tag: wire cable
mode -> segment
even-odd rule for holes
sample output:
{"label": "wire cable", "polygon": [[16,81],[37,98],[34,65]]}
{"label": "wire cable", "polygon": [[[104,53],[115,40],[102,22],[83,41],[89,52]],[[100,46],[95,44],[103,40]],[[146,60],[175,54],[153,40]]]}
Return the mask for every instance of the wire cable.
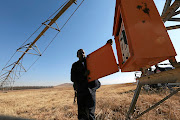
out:
{"label": "wire cable", "polygon": [[27,39],[26,40],[20,47],[22,47],[33,35],[44,25],[42,25],[38,28],[37,29],[34,33],[30,34],[32,35]]}
{"label": "wire cable", "polygon": [[71,15],[65,23],[61,28],[60,30],[62,30],[64,27],[74,14],[82,4],[84,1],[85,0],[82,0],[82,1],[76,9]]}
{"label": "wire cable", "polygon": [[[63,25],[60,30],[62,30],[64,27],[75,13],[77,11],[84,1],[85,0],[82,0],[82,1],[71,15],[68,19]],[[41,57],[50,45],[55,39],[60,32],[58,32],[50,42],[46,47],[44,50],[41,55]],[[27,70],[26,72],[29,71],[30,68],[39,60],[40,56],[34,61],[34,62]],[[18,79],[24,75],[25,73],[21,75]]]}
{"label": "wire cable", "polygon": [[15,55],[17,51],[11,56],[11,57],[4,67],[2,69],[0,73],[0,76],[3,70],[7,65],[10,61]]}
{"label": "wire cable", "polygon": [[[61,28],[60,30],[62,30],[64,27],[68,22],[74,14],[82,4],[84,1],[85,0],[82,0],[82,1],[79,5],[71,15],[65,23]],[[60,32],[58,32],[55,36],[50,42],[47,46],[42,53],[43,56],[44,53],[50,45],[55,39]],[[40,57],[40,55],[35,62],[27,69],[27,71],[37,62]]]}
{"label": "wire cable", "polygon": [[59,7],[47,20],[49,19],[57,12],[68,2],[71,0],[66,0],[68,1],[64,2],[64,4]]}
{"label": "wire cable", "polygon": [[[47,21],[49,19],[57,12],[69,1],[67,0],[67,1],[62,4],[64,5],[62,5],[49,17],[48,17]],[[44,25],[42,25],[29,37],[21,46],[22,47],[34,34]]]}
{"label": "wire cable", "polygon": [[[42,25],[38,27],[35,32],[31,34],[29,38],[26,39],[20,47],[22,47],[34,34],[44,25]],[[54,14],[60,10],[69,0],[68,0],[62,4],[49,18],[47,20],[51,18]],[[17,53],[17,49],[15,53],[14,53],[6,64],[2,69],[0,73],[0,76],[3,70],[3,68],[7,66],[10,61],[15,55]]]}
{"label": "wire cable", "polygon": [[[29,38],[26,39],[20,47],[22,47],[34,34],[44,25],[41,25],[41,26],[37,28],[35,32],[31,34]],[[0,73],[0,76],[3,71],[3,68],[5,68],[11,60],[15,55],[17,53],[17,49],[16,51],[11,57],[5,65],[2,69]],[[48,19],[50,18],[64,6],[69,0],[68,0],[62,4],[49,18]]]}

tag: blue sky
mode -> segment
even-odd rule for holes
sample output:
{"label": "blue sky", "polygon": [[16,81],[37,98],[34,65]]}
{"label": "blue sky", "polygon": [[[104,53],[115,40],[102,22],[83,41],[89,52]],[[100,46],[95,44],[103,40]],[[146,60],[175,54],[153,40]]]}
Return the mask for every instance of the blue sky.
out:
{"label": "blue sky", "polygon": [[[63,29],[40,59],[38,60],[32,68],[19,79],[15,80],[15,85],[56,85],[70,82],[70,71],[72,63],[78,60],[76,56],[76,51],[81,48],[85,50],[86,54],[90,54],[90,53],[104,45],[108,39],[113,39],[112,33],[113,29],[113,25],[115,5],[115,0],[85,0],[81,7],[78,10]],[[0,68],[1,70],[13,54],[30,35],[40,26],[42,22],[46,21],[48,17],[56,11],[66,0],[43,0],[43,2],[39,0],[33,0],[29,1],[21,0],[0,0],[0,13],[1,17],[0,22],[0,40],[1,44],[0,51]],[[119,72],[114,74],[100,79],[103,84],[112,84],[128,82],[132,82],[134,79],[134,73],[123,73]],[[57,32],[53,29],[49,29],[41,39],[37,42],[37,46],[39,46],[40,51],[44,51],[43,50],[51,40]],[[173,30],[168,32],[176,50],[177,54],[180,54],[179,41],[179,37],[180,29],[178,30]],[[70,15],[75,9],[78,6],[74,4],[57,20],[58,25],[62,26],[65,21],[67,20]],[[24,60],[23,65],[27,68],[35,61],[37,57],[28,54]],[[163,7],[165,0],[154,0],[160,13],[162,12]],[[10,61],[9,65],[10,64],[16,61],[21,54],[17,53],[14,58]],[[27,43],[33,41],[38,34],[37,32]],[[114,51],[116,56],[115,44],[113,45]],[[165,25],[171,25],[174,23],[170,22]],[[177,59],[180,61],[180,57],[178,55]],[[42,28],[38,31],[41,32]],[[80,0],[77,1],[80,3]]]}

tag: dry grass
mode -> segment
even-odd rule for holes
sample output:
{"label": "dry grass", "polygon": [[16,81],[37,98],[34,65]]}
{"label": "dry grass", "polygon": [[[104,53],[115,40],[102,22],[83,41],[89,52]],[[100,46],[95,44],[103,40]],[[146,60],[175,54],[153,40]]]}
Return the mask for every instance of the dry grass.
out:
{"label": "dry grass", "polygon": [[[73,105],[73,99],[74,95],[73,88],[68,86],[64,87],[60,87],[34,90],[21,90],[11,91],[7,93],[0,93],[0,113],[3,115],[13,116],[27,118],[42,120],[77,120],[77,105]],[[108,85],[102,86],[97,92],[96,120],[124,120],[133,96],[133,92],[129,90],[134,90],[136,87],[136,85],[130,84],[123,85]],[[138,120],[180,120],[180,100],[179,98],[180,94],[176,94],[176,95],[169,99],[162,104],[140,118]],[[144,92],[142,92],[138,100],[135,113],[136,114],[144,110],[167,95],[167,92],[159,93],[152,93],[148,94]]]}

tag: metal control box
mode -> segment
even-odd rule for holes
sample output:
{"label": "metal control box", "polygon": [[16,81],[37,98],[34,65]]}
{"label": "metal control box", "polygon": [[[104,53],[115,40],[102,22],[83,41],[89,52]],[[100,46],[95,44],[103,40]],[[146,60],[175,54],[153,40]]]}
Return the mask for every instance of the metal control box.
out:
{"label": "metal control box", "polygon": [[176,56],[176,53],[171,41],[169,37],[166,29],[163,23],[155,5],[153,1],[154,0],[116,0],[115,16],[114,19],[113,35],[115,38],[117,52],[119,64],[121,71],[124,72],[138,71],[142,68],[148,68],[151,66],[175,56]]}
{"label": "metal control box", "polygon": [[88,81],[90,82],[95,80],[106,76],[114,73],[118,72],[119,70],[114,54],[112,47],[110,43],[107,43],[107,44],[103,46],[95,51],[88,55],[87,56],[86,60],[87,68],[90,72],[90,74],[88,76]]}

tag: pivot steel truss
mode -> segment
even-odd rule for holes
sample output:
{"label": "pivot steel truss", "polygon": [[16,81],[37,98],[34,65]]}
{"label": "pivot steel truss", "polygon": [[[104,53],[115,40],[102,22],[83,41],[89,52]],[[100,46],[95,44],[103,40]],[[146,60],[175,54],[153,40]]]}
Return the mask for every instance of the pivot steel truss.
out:
{"label": "pivot steel truss", "polygon": [[[17,49],[18,52],[21,52],[29,54],[41,56],[41,53],[36,44],[34,44],[34,45],[30,47],[30,45],[33,43],[29,43]],[[24,49],[28,49],[35,52],[36,53],[30,52],[21,51]]]}
{"label": "pivot steel truss", "polygon": [[[177,11],[180,6],[180,0],[175,0],[171,5],[172,0],[166,0],[166,3],[165,3],[163,11],[161,17],[163,22],[165,23],[167,21],[171,21],[180,22],[180,18],[175,18],[173,17],[177,15],[180,14],[180,10],[178,11]],[[176,25],[174,26],[169,26],[165,28],[168,30],[176,29],[180,28],[180,25]]]}
{"label": "pivot steel truss", "polygon": [[[19,77],[20,75],[21,72],[26,72],[26,70],[23,66],[22,64],[23,56],[24,58],[25,54],[29,54],[41,56],[41,53],[36,44],[35,44],[41,37],[49,28],[52,28],[58,31],[59,33],[60,31],[60,30],[56,22],[56,21],[70,6],[74,3],[76,3],[76,0],[69,0],[59,11],[55,16],[53,19],[50,19],[42,23],[42,24],[46,26],[45,27],[40,34],[36,37],[34,41],[23,46],[17,49],[18,52],[22,52],[23,53],[16,62],[13,63],[9,65],[4,67],[2,70],[2,71],[6,71],[8,72],[4,72],[0,77],[0,88],[5,86],[12,82],[13,80],[14,82],[14,79]],[[52,26],[54,23],[56,24],[57,28],[52,27]],[[19,76],[17,74],[19,71]],[[8,71],[7,68],[10,68]],[[31,53],[30,51],[31,49]],[[50,23],[47,23],[48,22]]]}
{"label": "pivot steel truss", "polygon": [[41,23],[46,26],[56,30],[60,32],[60,29],[57,23],[55,21],[55,23],[57,27],[58,28],[55,28],[45,23],[47,22],[52,20],[53,19],[48,19],[50,20],[46,20],[45,22]]}
{"label": "pivot steel truss", "polygon": [[[16,79],[20,77],[22,72],[26,72],[26,70],[22,64],[23,62],[23,60],[21,60],[21,61],[17,63],[18,62],[15,62],[7,66],[2,69],[3,73],[0,77],[0,84],[1,82],[0,87],[7,87],[9,85],[11,88],[11,84],[12,86],[15,80]],[[11,68],[14,67],[14,68],[12,71]]]}

